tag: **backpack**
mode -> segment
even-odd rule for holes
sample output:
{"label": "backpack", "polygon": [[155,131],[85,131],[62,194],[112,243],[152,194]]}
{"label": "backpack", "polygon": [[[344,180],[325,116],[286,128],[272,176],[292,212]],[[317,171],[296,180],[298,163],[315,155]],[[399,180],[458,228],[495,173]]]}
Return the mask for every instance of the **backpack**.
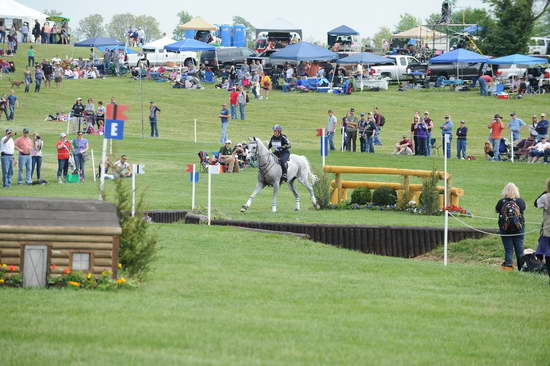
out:
{"label": "backpack", "polygon": [[384,126],[385,122],[385,117],[381,115],[380,118],[379,125],[380,127]]}
{"label": "backpack", "polygon": [[499,215],[499,227],[502,233],[509,234],[514,234],[522,232],[524,224],[522,218],[521,211],[518,204],[513,198],[512,200],[506,200],[502,206]]}

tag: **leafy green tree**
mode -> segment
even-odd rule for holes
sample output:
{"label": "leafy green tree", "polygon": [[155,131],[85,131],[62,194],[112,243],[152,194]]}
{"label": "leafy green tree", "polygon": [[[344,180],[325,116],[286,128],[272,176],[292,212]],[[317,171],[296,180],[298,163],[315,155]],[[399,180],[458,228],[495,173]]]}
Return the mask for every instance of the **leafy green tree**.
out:
{"label": "leafy green tree", "polygon": [[144,30],[145,34],[145,39],[148,41],[155,40],[161,37],[161,33],[159,28],[159,24],[155,17],[146,15],[142,15],[135,17],[135,26]]}
{"label": "leafy green tree", "polygon": [[123,14],[117,14],[113,16],[110,23],[106,25],[106,30],[109,36],[110,37],[116,40],[125,40],[128,29],[134,27],[136,23],[136,17],[128,12]]}
{"label": "leafy green tree", "polygon": [[420,19],[415,18],[412,14],[408,13],[407,13],[400,15],[400,19],[398,23],[395,28],[396,32],[400,32],[408,30],[417,26],[421,23]]}
{"label": "leafy green tree", "polygon": [[98,14],[94,14],[84,18],[79,21],[79,26],[77,30],[78,34],[86,38],[90,38],[97,37],[101,36],[105,34],[105,29],[103,23],[103,19],[102,15]]}
{"label": "leafy green tree", "polygon": [[382,43],[384,39],[390,42],[392,37],[392,33],[390,29],[387,27],[380,27],[378,31],[373,37],[375,44],[377,48],[382,48]]}
{"label": "leafy green tree", "polygon": [[535,22],[544,15],[550,4],[550,0],[541,1],[537,0],[485,0],[492,8],[495,18],[494,24],[490,24],[482,33],[481,49],[485,52],[496,57],[517,53],[526,53],[528,48],[528,42],[535,29]]}
{"label": "leafy green tree", "polygon": [[547,11],[542,17],[538,19],[535,25],[533,35],[536,36],[550,36],[550,11]]}
{"label": "leafy green tree", "polygon": [[179,21],[174,30],[173,31],[173,38],[176,40],[182,40],[184,37],[184,30],[180,29],[179,26],[188,22],[193,18],[191,14],[184,10],[182,10],[177,14]]}
{"label": "leafy green tree", "polygon": [[255,48],[254,46],[255,32],[256,28],[249,22],[244,18],[240,16],[234,16],[233,19],[233,25],[241,24],[245,26],[247,29],[246,37],[247,39],[247,44],[249,48]]}

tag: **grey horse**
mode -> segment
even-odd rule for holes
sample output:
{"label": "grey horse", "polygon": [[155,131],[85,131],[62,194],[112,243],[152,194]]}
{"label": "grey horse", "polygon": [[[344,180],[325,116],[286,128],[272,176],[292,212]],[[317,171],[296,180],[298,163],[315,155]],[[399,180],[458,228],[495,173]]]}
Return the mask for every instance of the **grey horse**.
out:
{"label": "grey horse", "polygon": [[[258,180],[256,187],[245,204],[241,207],[241,212],[245,213],[251,205],[254,198],[261,190],[267,186],[273,186],[272,207],[272,212],[277,212],[277,195],[280,188],[282,170],[277,157],[267,149],[260,139],[253,137],[248,144],[249,148],[249,157],[256,159],[259,167]],[[296,204],[295,209],[296,211],[300,210],[300,196],[294,185],[296,179],[305,186],[310,195],[312,203],[315,208],[319,208],[313,190],[313,185],[317,178],[312,172],[308,161],[305,156],[291,154],[288,163],[287,179],[289,187],[294,195]]]}

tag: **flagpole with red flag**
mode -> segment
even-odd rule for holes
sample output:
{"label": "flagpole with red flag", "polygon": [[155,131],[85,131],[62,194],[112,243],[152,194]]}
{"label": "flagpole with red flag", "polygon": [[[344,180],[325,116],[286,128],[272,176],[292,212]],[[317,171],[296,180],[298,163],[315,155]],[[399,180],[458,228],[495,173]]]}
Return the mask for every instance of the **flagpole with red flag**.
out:
{"label": "flagpole with red flag", "polygon": [[326,132],[325,128],[318,128],[316,136],[321,136],[321,141],[320,143],[321,147],[322,165],[324,168],[326,161],[326,156],[328,152],[326,149],[327,148],[326,143]]}
{"label": "flagpole with red flag", "polygon": [[190,172],[191,173],[192,191],[192,210],[194,210],[196,206],[195,202],[197,201],[195,200],[196,194],[196,165],[194,164],[187,164],[186,172]]}

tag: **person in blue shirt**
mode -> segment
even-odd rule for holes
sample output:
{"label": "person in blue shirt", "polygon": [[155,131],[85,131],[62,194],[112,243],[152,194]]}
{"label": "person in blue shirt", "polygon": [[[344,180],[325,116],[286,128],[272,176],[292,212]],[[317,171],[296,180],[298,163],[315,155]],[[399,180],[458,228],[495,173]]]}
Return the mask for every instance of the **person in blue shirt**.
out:
{"label": "person in blue shirt", "polygon": [[12,89],[10,93],[10,94],[7,98],[8,116],[7,120],[14,120],[15,110],[17,102],[17,96],[16,98],[15,93]]}
{"label": "person in blue shirt", "polygon": [[546,118],[546,114],[545,113],[541,113],[540,117],[541,117],[536,126],[536,132],[538,133],[537,138],[537,142],[538,142],[543,138],[548,138],[548,134],[549,122]]}
{"label": "person in blue shirt", "polygon": [[228,132],[228,128],[229,111],[226,104],[222,104],[221,106],[222,108],[218,116],[220,118],[221,126],[221,131],[220,142],[221,144],[225,144],[225,142],[229,140]]}
{"label": "person in blue shirt", "polygon": [[447,158],[451,158],[451,144],[453,129],[453,123],[449,115],[445,115],[443,124],[440,127],[442,135],[442,146],[446,145],[445,144],[445,137],[448,136],[447,149],[446,154]]}
{"label": "person in blue shirt", "polygon": [[517,119],[517,115],[515,112],[510,114],[511,118],[511,119],[508,124],[510,131],[512,131],[513,140],[514,142],[521,139],[521,134],[520,136],[521,129],[527,124],[522,120],[518,118]]}

